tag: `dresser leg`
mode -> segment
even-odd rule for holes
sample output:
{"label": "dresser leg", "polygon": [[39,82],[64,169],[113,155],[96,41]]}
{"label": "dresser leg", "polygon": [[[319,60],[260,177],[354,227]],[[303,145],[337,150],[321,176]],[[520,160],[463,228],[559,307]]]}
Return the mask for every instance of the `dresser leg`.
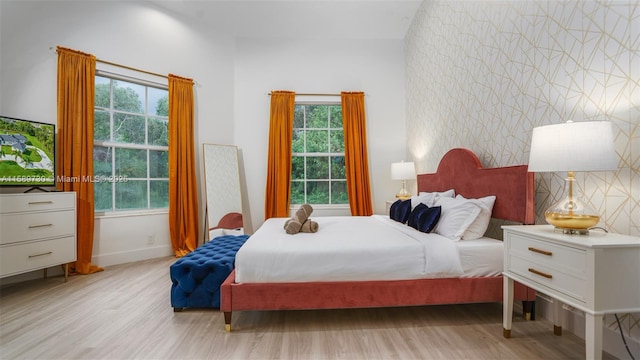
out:
{"label": "dresser leg", "polygon": [[553,316],[554,330],[554,334],[558,336],[562,334],[563,310],[563,303],[557,299],[553,299]]}
{"label": "dresser leg", "polygon": [[602,347],[603,325],[602,323],[603,319],[603,315],[593,315],[585,313],[585,320],[586,325],[585,334],[586,359],[602,360]]}
{"label": "dresser leg", "polygon": [[514,284],[513,280],[505,276],[503,278],[503,337],[507,338],[511,338],[511,331],[513,312],[513,304]]}
{"label": "dresser leg", "polygon": [[64,266],[65,282],[65,284],[68,280],[69,267],[69,263],[66,263]]}

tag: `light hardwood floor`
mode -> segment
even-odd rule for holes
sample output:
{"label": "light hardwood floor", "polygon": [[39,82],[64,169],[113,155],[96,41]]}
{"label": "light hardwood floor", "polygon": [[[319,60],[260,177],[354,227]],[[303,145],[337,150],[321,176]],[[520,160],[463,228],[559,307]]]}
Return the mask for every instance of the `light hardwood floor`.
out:
{"label": "light hardwood floor", "polygon": [[[502,338],[502,304],[477,304],[375,309],[258,312],[235,312],[233,320],[233,332],[225,333],[222,314],[212,309],[189,310],[175,314],[170,305],[170,281],[168,269],[176,258],[163,258],[105,268],[104,272],[86,276],[72,276],[66,284],[61,276],[6,286],[0,290],[0,359],[413,359],[584,359],[584,342],[573,334],[553,335],[552,324],[545,320],[525,321],[515,314],[511,340]],[[613,359],[607,353],[604,359]]]}

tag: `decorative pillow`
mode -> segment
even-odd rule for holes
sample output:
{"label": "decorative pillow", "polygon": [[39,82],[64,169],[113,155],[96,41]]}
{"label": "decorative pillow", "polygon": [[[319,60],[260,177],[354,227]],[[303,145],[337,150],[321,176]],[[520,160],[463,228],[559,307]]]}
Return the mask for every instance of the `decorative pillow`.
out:
{"label": "decorative pillow", "polygon": [[430,233],[436,225],[441,215],[441,206],[429,207],[424,204],[425,203],[420,203],[412,210],[409,216],[408,221],[408,225],[414,228],[419,231],[426,233]]}
{"label": "decorative pillow", "polygon": [[435,202],[441,197],[448,197],[452,198],[456,195],[453,189],[451,189],[444,192],[421,192],[417,195],[411,196],[411,208],[414,209],[418,204],[423,203],[429,207],[434,206]]}
{"label": "decorative pillow", "polygon": [[403,224],[407,222],[409,215],[411,211],[411,200],[398,200],[390,206],[389,215],[391,219],[399,222]]}
{"label": "decorative pillow", "polygon": [[482,198],[474,199],[466,199],[461,195],[457,195],[455,199],[461,199],[473,202],[479,205],[481,209],[480,213],[471,225],[467,229],[463,235],[461,239],[476,239],[482,237],[485,233],[487,229],[491,218],[492,212],[493,207],[495,202],[496,196],[487,196]]}
{"label": "decorative pillow", "polygon": [[481,207],[476,203],[464,199],[443,197],[437,200],[436,206],[441,206],[441,216],[434,232],[456,241],[460,240],[467,229],[475,220],[481,212]]}

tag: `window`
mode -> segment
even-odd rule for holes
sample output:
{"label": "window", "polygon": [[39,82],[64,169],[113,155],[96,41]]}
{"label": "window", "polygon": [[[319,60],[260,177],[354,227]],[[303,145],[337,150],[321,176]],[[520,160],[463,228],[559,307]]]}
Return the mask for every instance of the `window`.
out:
{"label": "window", "polygon": [[95,77],[94,167],[94,176],[95,212],[102,212],[145,209],[168,208],[168,89],[99,75]]}
{"label": "window", "polygon": [[344,140],[342,122],[341,104],[295,104],[294,115],[292,153],[291,204],[322,204],[333,205],[349,203],[346,185],[346,177],[344,151]]}

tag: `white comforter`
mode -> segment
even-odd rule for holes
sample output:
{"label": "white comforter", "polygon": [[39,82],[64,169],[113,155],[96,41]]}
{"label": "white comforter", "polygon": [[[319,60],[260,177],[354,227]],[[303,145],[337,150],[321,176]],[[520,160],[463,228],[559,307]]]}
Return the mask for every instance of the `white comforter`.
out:
{"label": "white comforter", "polygon": [[287,234],[283,228],[286,218],[269,218],[247,241],[236,254],[236,282],[251,283],[281,282],[340,281],[376,280],[392,280],[449,277],[456,277],[462,275],[462,267],[455,242],[436,234],[426,234],[392,220],[388,216],[375,215],[368,217],[313,217],[319,225],[318,233],[300,233],[293,235]]}

